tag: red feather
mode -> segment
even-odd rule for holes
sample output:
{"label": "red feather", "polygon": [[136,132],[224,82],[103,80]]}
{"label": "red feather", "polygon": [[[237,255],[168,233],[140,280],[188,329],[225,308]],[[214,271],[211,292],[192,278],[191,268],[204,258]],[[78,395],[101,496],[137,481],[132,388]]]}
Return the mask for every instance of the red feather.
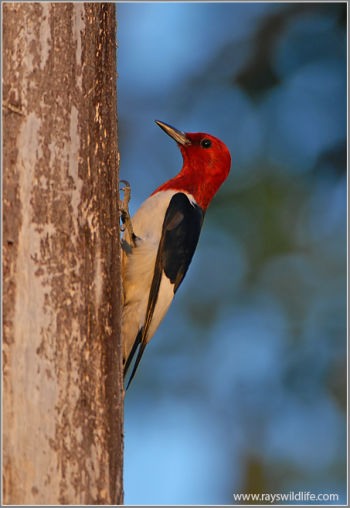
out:
{"label": "red feather", "polygon": [[[166,190],[174,190],[185,191],[193,195],[198,205],[205,211],[211,200],[221,185],[227,177],[230,171],[231,161],[230,153],[225,144],[216,137],[203,133],[186,133],[186,137],[192,142],[188,145],[178,144],[183,156],[183,166],[181,172],[176,176],[159,187],[153,194]],[[208,148],[204,148],[200,143],[205,139],[211,140],[212,145]]]}

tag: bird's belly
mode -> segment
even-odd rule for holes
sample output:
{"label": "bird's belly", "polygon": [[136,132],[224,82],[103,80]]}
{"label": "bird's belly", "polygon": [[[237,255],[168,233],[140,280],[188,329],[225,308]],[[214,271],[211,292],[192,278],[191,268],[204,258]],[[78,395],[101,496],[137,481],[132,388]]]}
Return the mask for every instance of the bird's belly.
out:
{"label": "bird's belly", "polygon": [[133,248],[132,253],[128,255],[124,266],[123,281],[124,302],[123,303],[122,330],[124,349],[124,357],[127,358],[136,338],[138,332],[144,323],[147,307],[150,287],[152,280],[157,251],[150,241],[144,241],[139,241],[137,247]]}
{"label": "bird's belly", "polygon": [[[129,253],[123,252],[123,294],[124,298],[123,305],[122,328],[124,351],[124,358],[127,358],[132,348],[138,333],[144,324],[157,255],[165,214],[172,196],[178,191],[163,191],[149,197],[139,208],[132,219],[132,223],[135,234],[138,238],[135,245]],[[174,296],[174,286],[163,272],[156,304],[147,336],[147,342],[151,339],[165,315]],[[126,231],[124,238],[127,242],[131,243]]]}
{"label": "bird's belly", "polygon": [[[130,267],[135,274],[136,269],[141,276],[143,284],[135,284],[131,283],[127,284],[127,290],[124,296],[124,301],[122,325],[122,330],[124,349],[124,358],[128,357],[138,333],[144,324],[147,308],[149,296],[149,290],[152,280],[155,258],[144,246],[138,252],[136,251],[134,259],[129,259]],[[174,297],[174,286],[163,272],[156,304],[147,336],[147,342],[151,339],[164,317]],[[125,274],[126,280],[128,276],[128,269]]]}
{"label": "bird's belly", "polygon": [[[138,333],[144,324],[149,296],[159,244],[165,212],[173,193],[168,191],[148,198],[139,208],[132,219],[132,223],[135,235],[139,238],[130,253],[123,252],[123,305],[122,328],[124,359],[128,357]],[[161,312],[157,305],[155,310],[157,319],[157,325],[151,323],[151,329],[155,331],[165,313]],[[124,239],[131,245],[127,230],[124,235]]]}

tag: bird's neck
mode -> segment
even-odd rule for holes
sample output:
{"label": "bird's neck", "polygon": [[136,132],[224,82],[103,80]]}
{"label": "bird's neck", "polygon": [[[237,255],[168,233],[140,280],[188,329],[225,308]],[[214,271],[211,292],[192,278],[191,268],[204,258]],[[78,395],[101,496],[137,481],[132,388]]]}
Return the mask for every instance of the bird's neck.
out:
{"label": "bird's neck", "polygon": [[197,171],[193,168],[184,165],[184,166],[179,174],[159,187],[155,192],[169,190],[182,191],[191,194],[194,198],[197,204],[204,210],[206,210],[211,200],[224,180],[225,176],[218,174],[212,174],[208,176],[205,171]]}

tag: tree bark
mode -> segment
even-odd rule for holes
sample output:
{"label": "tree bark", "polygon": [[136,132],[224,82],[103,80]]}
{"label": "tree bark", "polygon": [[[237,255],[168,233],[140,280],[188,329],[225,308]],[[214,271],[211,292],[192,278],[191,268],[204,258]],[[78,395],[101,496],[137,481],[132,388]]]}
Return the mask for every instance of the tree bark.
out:
{"label": "tree bark", "polygon": [[120,240],[118,205],[118,152],[116,106],[116,24],[114,3],[5,3],[3,7],[3,244],[4,248],[3,267],[3,337],[3,500],[5,504],[122,504],[123,408],[122,360],[120,324],[121,289],[120,274]]}

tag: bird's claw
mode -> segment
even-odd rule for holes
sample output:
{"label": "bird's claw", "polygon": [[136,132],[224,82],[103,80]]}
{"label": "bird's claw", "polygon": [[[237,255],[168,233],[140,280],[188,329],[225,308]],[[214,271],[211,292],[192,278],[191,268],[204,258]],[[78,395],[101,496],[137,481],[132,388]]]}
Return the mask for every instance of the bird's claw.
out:
{"label": "bird's claw", "polygon": [[131,193],[131,188],[129,183],[125,180],[120,180],[120,184],[121,182],[125,186],[120,188],[120,191],[124,192],[124,197],[122,202],[120,202],[120,215],[122,223],[121,232],[128,231],[131,242],[135,245],[136,236],[134,233],[131,219],[129,211],[129,204]]}
{"label": "bird's claw", "polygon": [[124,180],[120,180],[120,183],[125,185],[122,187],[120,187],[120,191],[124,192],[124,195],[123,204],[126,208],[127,207],[130,200],[131,191],[131,187],[128,181]]}

